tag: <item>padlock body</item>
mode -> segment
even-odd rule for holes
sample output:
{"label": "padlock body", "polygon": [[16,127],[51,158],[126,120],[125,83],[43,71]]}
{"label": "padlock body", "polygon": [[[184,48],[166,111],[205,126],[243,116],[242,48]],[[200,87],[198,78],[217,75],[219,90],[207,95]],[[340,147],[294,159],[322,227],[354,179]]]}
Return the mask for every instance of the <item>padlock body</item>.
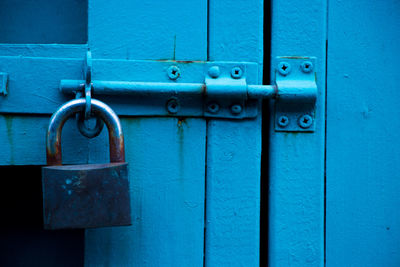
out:
{"label": "padlock body", "polygon": [[129,185],[128,172],[128,163],[109,163],[107,164],[71,165],[59,166],[48,166],[42,168],[43,205],[44,211],[44,229],[86,228],[131,225],[131,215]]}

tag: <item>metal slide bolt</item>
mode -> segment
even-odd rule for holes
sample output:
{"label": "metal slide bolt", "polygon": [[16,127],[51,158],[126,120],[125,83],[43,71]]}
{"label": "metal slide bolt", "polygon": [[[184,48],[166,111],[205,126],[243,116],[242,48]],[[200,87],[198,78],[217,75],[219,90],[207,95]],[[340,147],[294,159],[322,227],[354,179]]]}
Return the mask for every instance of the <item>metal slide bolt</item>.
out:
{"label": "metal slide bolt", "polygon": [[289,123],[289,118],[286,116],[283,115],[279,117],[278,120],[278,125],[283,128],[287,126]]}
{"label": "metal slide bolt", "polygon": [[169,78],[169,79],[174,80],[178,79],[180,76],[180,69],[176,66],[170,66],[167,70],[167,74]]}
{"label": "metal slide bolt", "polygon": [[167,111],[172,114],[176,114],[179,110],[180,107],[178,102],[177,99],[173,98],[171,99],[169,99],[166,106],[167,107]]}
{"label": "metal slide bolt", "polygon": [[291,65],[289,63],[285,62],[280,62],[278,65],[278,70],[281,75],[285,76],[290,73],[291,69]]}
{"label": "metal slide bolt", "polygon": [[313,122],[313,118],[310,115],[306,114],[302,116],[301,116],[298,122],[298,124],[301,128],[305,129],[310,127],[311,126]]}

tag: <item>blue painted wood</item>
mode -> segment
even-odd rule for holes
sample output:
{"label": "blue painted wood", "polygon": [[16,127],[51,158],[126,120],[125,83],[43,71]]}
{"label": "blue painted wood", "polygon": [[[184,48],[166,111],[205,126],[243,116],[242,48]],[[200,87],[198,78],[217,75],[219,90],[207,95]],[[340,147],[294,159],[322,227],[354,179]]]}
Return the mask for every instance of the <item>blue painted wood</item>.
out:
{"label": "blue painted wood", "polygon": [[[83,79],[83,58],[60,58],[31,56],[27,57],[17,56],[0,56],[0,71],[9,74],[8,90],[9,94],[5,97],[0,97],[0,112],[8,113],[49,114],[53,113],[57,108],[68,100],[74,97],[72,94],[66,95],[60,92],[59,88],[61,79]],[[177,82],[184,83],[204,83],[204,76],[206,71],[204,62],[189,63],[185,62],[165,61],[123,60],[93,59],[92,80],[158,82],[169,83],[173,85],[175,81],[170,80],[166,74],[166,69],[172,65],[178,66],[182,74]],[[167,116],[168,112],[165,107],[165,102],[174,94],[143,98],[135,96],[114,97],[100,96],[94,92],[93,96],[109,104],[120,115],[138,115],[147,116],[162,115]],[[198,98],[197,102],[190,97],[180,97],[181,104],[188,112],[181,115],[194,115],[201,116],[203,112],[201,98]],[[41,47],[32,46],[32,55],[40,54],[49,55]],[[23,53],[28,51],[12,49],[15,53],[19,52]],[[76,51],[70,50],[68,56]],[[0,47],[0,53],[3,52]]]}
{"label": "blue painted wood", "polygon": [[[125,133],[126,158],[130,165],[130,176],[131,180],[133,225],[129,227],[92,230],[86,232],[85,266],[203,266],[204,232],[204,222],[206,123],[204,119],[192,119],[180,120],[176,118],[123,118],[122,122]],[[92,49],[94,58],[127,59],[147,59],[206,60],[207,38],[207,2],[202,0],[190,1],[177,0],[170,2],[119,1],[91,0],[89,4],[89,45]],[[92,140],[89,149],[89,162],[100,162],[105,160],[106,142],[104,134],[97,139]],[[110,64],[110,73],[102,72],[98,74],[104,78],[108,75],[116,75],[124,80],[132,80],[130,69],[123,69],[117,73],[113,71]],[[142,81],[166,79],[155,76],[152,69],[144,68],[140,73]]]}
{"label": "blue painted wood", "polygon": [[380,1],[343,1],[329,0],[327,90],[327,151],[326,188],[327,192],[326,223],[326,266],[400,266],[400,215],[399,211],[400,201],[400,186],[399,173],[400,159],[399,146],[400,118],[399,99],[400,99],[398,65],[400,58],[400,2],[396,0]]}
{"label": "blue painted wood", "polygon": [[36,57],[42,57],[65,58],[78,58],[82,60],[84,59],[87,49],[87,44],[76,45],[68,44],[7,44],[0,44],[0,56],[13,56]]}
{"label": "blue painted wood", "polygon": [[154,59],[204,60],[207,48],[207,1],[201,0],[187,1],[183,0],[165,1],[141,1],[123,0],[119,1],[97,0],[89,0],[89,45],[92,49],[94,58]]}
{"label": "blue painted wood", "polygon": [[[259,220],[261,132],[261,117],[244,121],[210,120],[206,131],[206,121],[202,119],[152,118],[123,118],[127,159],[131,168],[130,173],[134,222],[133,227],[90,230],[86,232],[86,245],[85,265],[90,266],[203,266],[205,257],[206,265],[212,266],[216,264],[257,266],[259,261]],[[113,1],[94,0],[89,2],[89,45],[95,58],[122,59],[152,59],[207,60],[207,1],[178,1],[161,3],[133,1]],[[254,78],[254,83],[261,83],[262,39],[262,1],[256,0],[233,5],[227,1],[215,1],[210,4],[209,60],[254,61],[259,63],[259,77]],[[2,116],[0,122],[0,132],[11,132],[6,138],[0,139],[7,151],[0,159],[1,164],[44,164],[44,136],[48,121],[47,117]],[[71,120],[66,126],[63,142],[66,161],[70,157],[76,163],[91,163],[107,161],[108,149],[106,131],[90,142],[76,135],[76,129]],[[53,57],[73,58],[72,63],[79,66],[78,54],[87,46],[44,45],[4,46],[0,50],[0,54],[6,56]],[[73,76],[79,75],[80,68],[67,66],[58,66],[44,78],[53,84],[49,97],[51,101],[59,76],[67,74]],[[129,68],[116,70],[111,62],[106,62],[111,71],[107,72],[103,70],[98,72],[99,76],[115,75],[132,79],[132,73]],[[206,256],[204,252],[204,236],[205,196],[210,199],[207,207]],[[150,69],[143,69],[141,76],[143,80],[159,80]],[[26,102],[34,112],[46,108],[31,99]],[[208,171],[207,192],[205,179],[206,162]],[[36,88],[25,81],[27,90]],[[31,64],[30,68],[39,69],[44,67]],[[29,81],[30,76],[26,75],[20,79]],[[205,145],[207,130],[209,143]]]}
{"label": "blue painted wood", "polygon": [[27,0],[2,0],[0,3],[0,43],[23,44],[85,44],[87,41],[87,0],[72,1],[56,0],[37,0],[33,1]]}
{"label": "blue painted wood", "polygon": [[[269,164],[270,169],[269,204],[269,266],[323,266],[324,258],[324,165],[325,107],[325,67],[326,19],[327,2],[310,0],[300,1],[289,0],[285,1],[275,0],[272,4],[272,24],[271,57],[282,56],[316,56],[317,60],[315,69],[317,73],[317,84],[319,92],[316,109],[316,129],[314,133],[286,133],[274,131],[274,119],[271,120]],[[275,66],[271,66],[271,77],[274,77]]]}
{"label": "blue painted wood", "polygon": [[[205,121],[197,119],[160,118],[156,119],[134,118],[127,118],[122,120],[122,124],[126,137],[126,157],[129,164],[129,173],[131,181],[133,225],[128,227],[88,230],[86,234],[86,241],[85,266],[203,266],[204,203],[205,151]],[[91,162],[103,161],[100,155],[105,155],[104,150],[106,141],[102,141],[102,145],[97,146],[94,138],[90,153]],[[101,133],[100,141],[105,133]]]}
{"label": "blue painted wood", "polygon": [[[2,152],[0,154],[0,165],[46,165],[45,139],[46,133],[50,117],[45,116],[39,117],[31,117],[11,115],[2,114],[0,117],[0,147]],[[77,129],[76,124],[74,120],[70,120],[64,125],[62,136],[62,142],[63,162],[66,164],[75,164],[86,163],[89,157],[88,150],[89,145],[87,139],[81,135]]]}
{"label": "blue painted wood", "polygon": [[[260,178],[261,138],[261,117],[254,120],[247,120],[238,122],[226,120],[210,120],[207,125],[207,157],[206,198],[206,227],[205,266],[259,266]],[[263,44],[262,31],[263,18],[262,11],[263,2],[258,0],[233,2],[224,0],[209,1],[209,60],[253,61],[259,63],[259,73],[262,74],[262,48]],[[261,83],[261,77],[253,83]]]}

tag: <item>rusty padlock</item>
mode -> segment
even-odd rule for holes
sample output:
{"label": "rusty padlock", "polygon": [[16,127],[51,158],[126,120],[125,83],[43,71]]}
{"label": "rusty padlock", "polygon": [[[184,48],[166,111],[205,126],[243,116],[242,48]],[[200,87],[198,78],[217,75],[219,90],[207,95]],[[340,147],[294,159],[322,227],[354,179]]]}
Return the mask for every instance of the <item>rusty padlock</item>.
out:
{"label": "rusty padlock", "polygon": [[43,205],[44,211],[44,229],[84,228],[131,225],[131,217],[128,169],[125,160],[124,139],[119,119],[112,109],[100,101],[92,99],[91,106],[93,115],[102,119],[108,128],[110,149],[110,164],[62,165],[61,148],[61,133],[65,122],[73,115],[84,110],[86,101],[82,99],[76,99],[63,104],[51,117],[46,140],[47,166],[42,168]]}

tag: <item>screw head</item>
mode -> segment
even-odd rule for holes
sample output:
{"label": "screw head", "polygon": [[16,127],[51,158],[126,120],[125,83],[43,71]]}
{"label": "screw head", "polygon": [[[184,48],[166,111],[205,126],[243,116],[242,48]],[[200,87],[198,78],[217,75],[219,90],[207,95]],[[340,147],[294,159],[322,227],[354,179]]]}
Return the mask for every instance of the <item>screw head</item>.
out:
{"label": "screw head", "polygon": [[237,79],[241,78],[243,74],[243,70],[239,67],[234,67],[233,69],[232,67],[231,73],[231,77],[235,79]]}
{"label": "screw head", "polygon": [[169,99],[166,105],[167,111],[171,114],[176,114],[179,110],[180,109],[179,102],[178,103],[177,99],[173,98],[171,99]]}
{"label": "screw head", "polygon": [[242,106],[239,104],[235,104],[231,106],[231,113],[235,115],[237,115],[241,113],[242,111]]}
{"label": "screw head", "polygon": [[178,79],[180,76],[180,69],[176,66],[170,66],[167,70],[167,74],[169,78],[169,79],[174,80]]}
{"label": "screw head", "polygon": [[312,71],[313,69],[313,65],[311,61],[304,61],[301,65],[301,69],[304,73],[308,73]]}
{"label": "screw head", "polygon": [[218,112],[220,108],[220,107],[217,103],[213,102],[212,102],[208,104],[207,107],[208,112],[211,113],[215,114],[218,113]]}
{"label": "screw head", "polygon": [[211,66],[213,67],[209,68],[208,73],[211,78],[215,78],[219,77],[220,73],[220,68],[217,66]]}
{"label": "screw head", "polygon": [[299,119],[298,124],[301,128],[305,129],[309,128],[312,124],[313,123],[313,119],[310,115],[306,114],[302,116]]}
{"label": "screw head", "polygon": [[280,62],[278,65],[278,71],[281,75],[285,76],[290,73],[291,69],[291,65],[287,62]]}
{"label": "screw head", "polygon": [[288,126],[289,122],[289,118],[287,116],[283,115],[279,117],[278,120],[278,125],[283,128],[287,126]]}

